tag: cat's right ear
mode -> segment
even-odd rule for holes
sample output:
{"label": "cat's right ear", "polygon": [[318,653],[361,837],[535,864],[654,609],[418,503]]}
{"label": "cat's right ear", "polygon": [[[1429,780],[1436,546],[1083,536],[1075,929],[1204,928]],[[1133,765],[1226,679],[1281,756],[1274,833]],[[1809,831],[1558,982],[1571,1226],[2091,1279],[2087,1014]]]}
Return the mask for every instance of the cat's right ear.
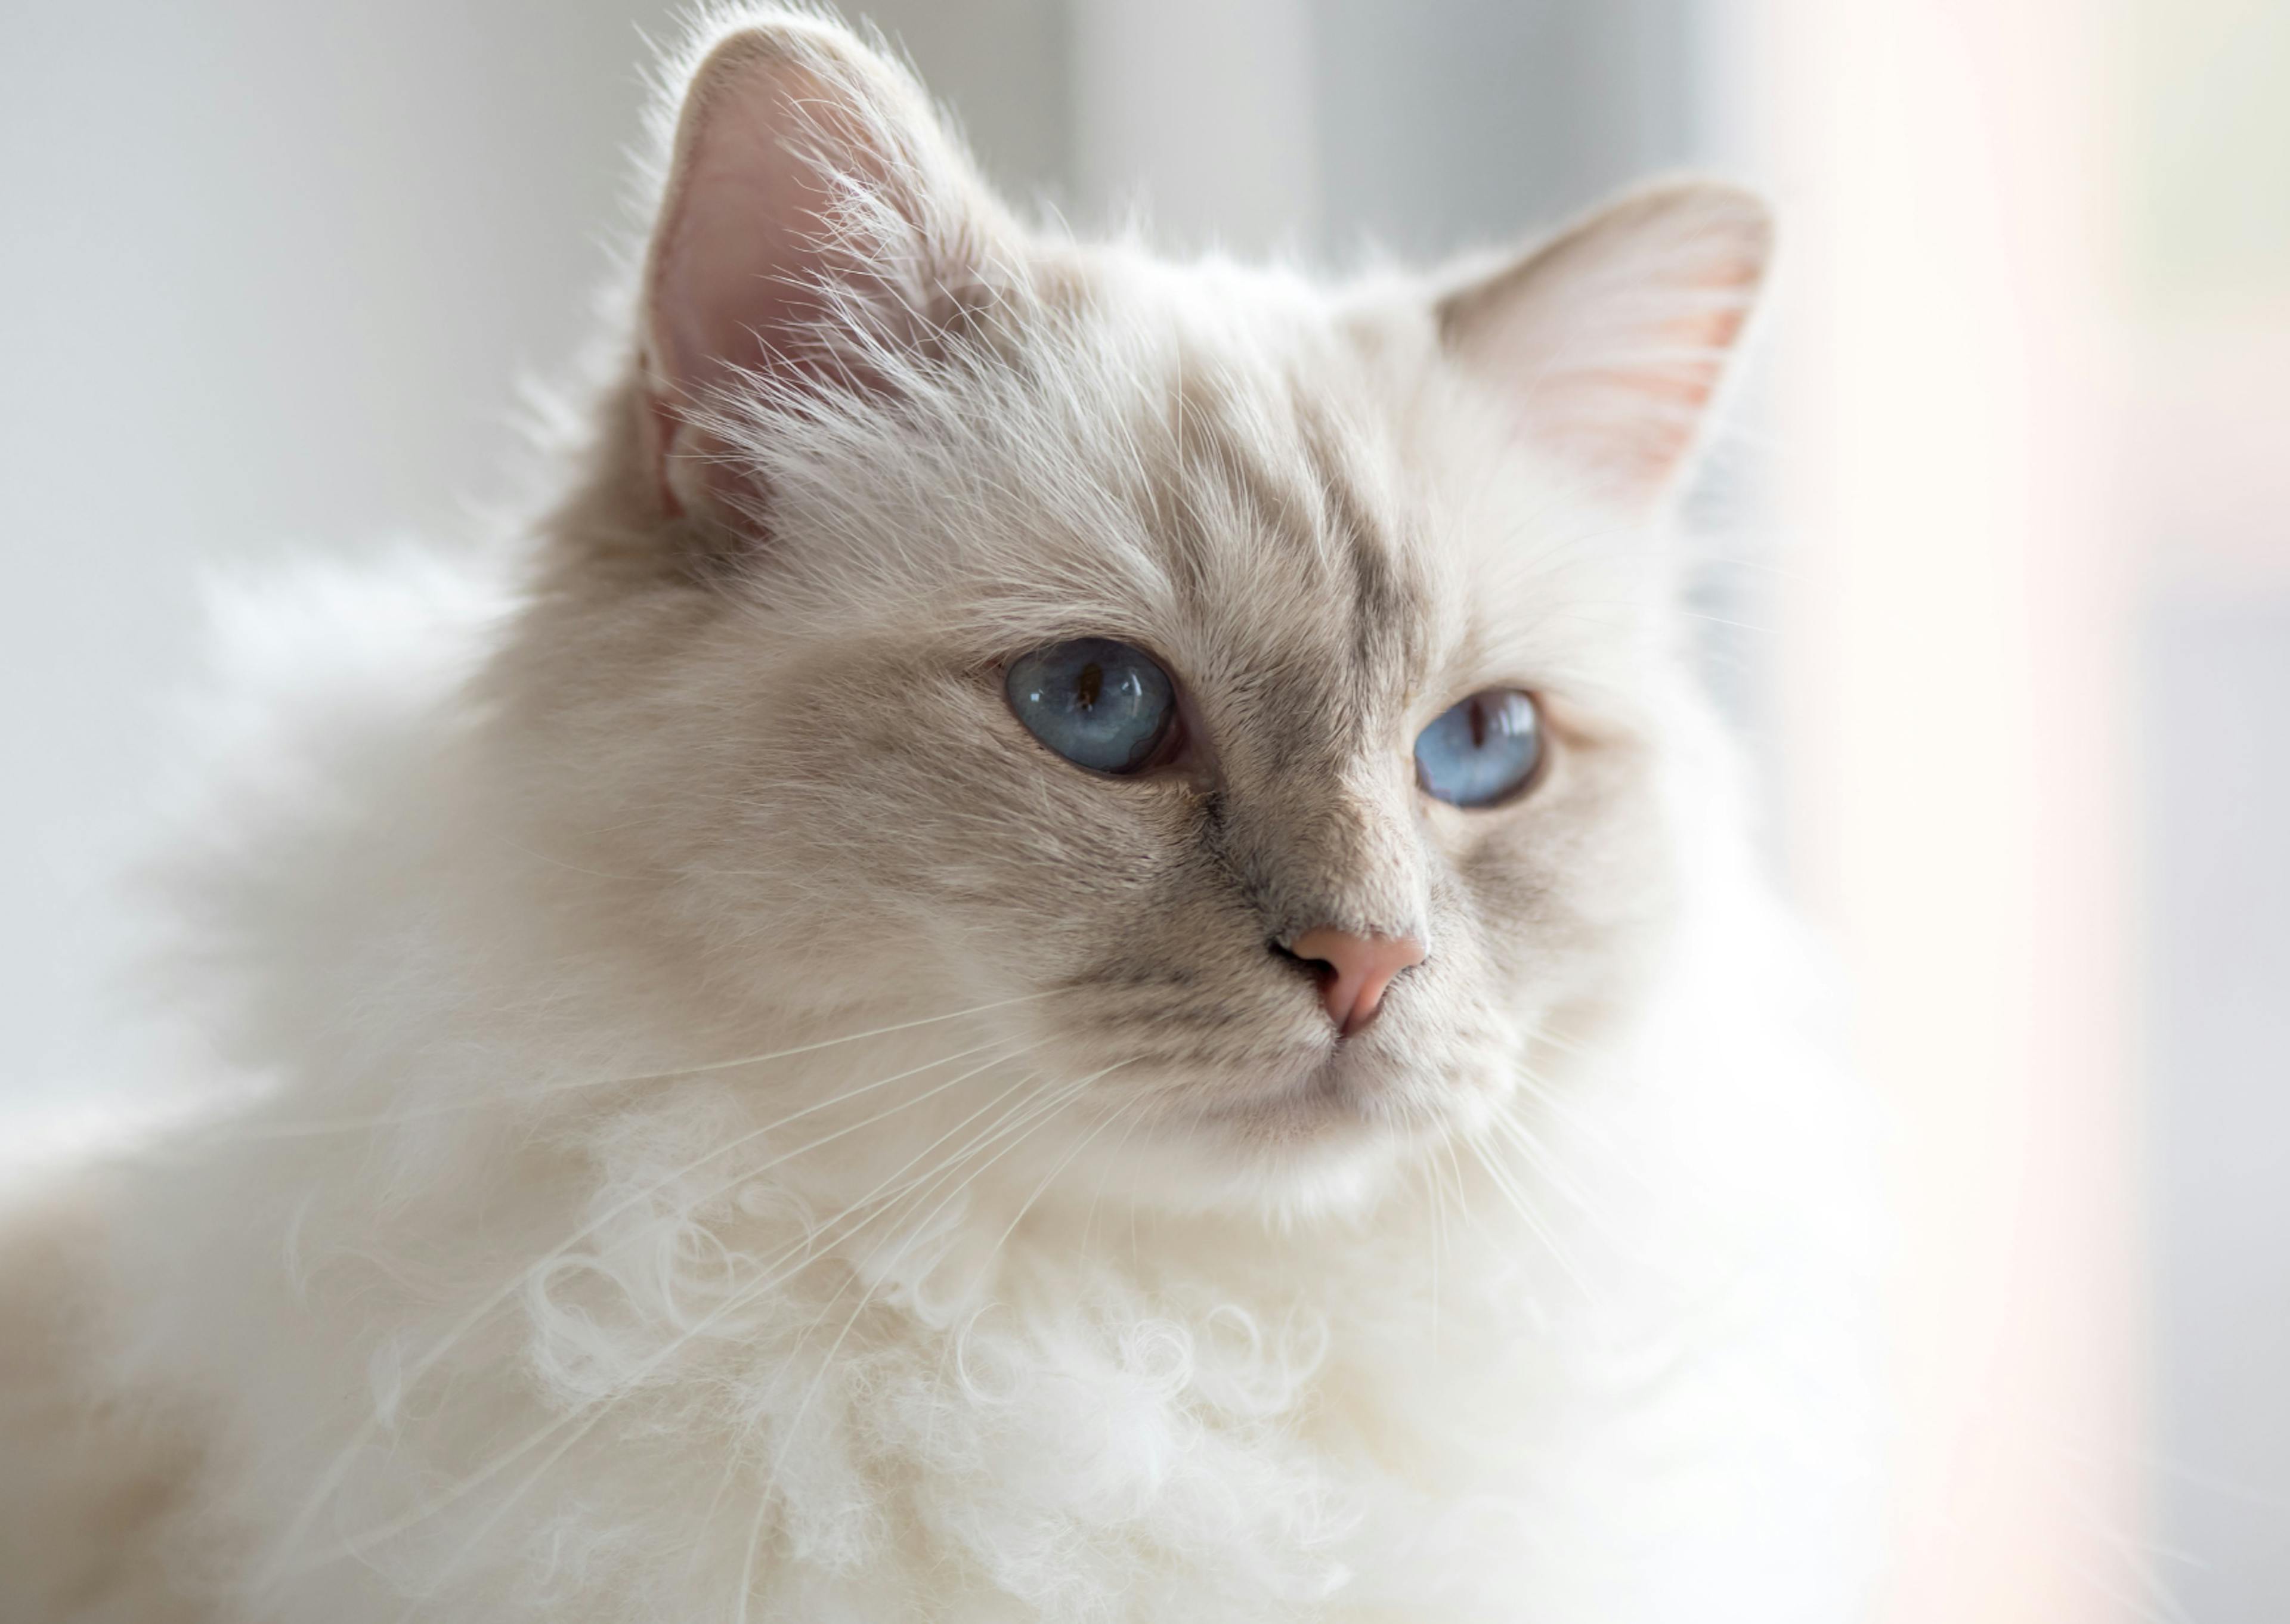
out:
{"label": "cat's right ear", "polygon": [[734,451],[741,404],[784,392],[894,388],[902,355],[926,342],[1002,258],[1013,229],[910,74],[841,28],[813,18],[784,16],[717,38],[693,70],[677,122],[667,186],[645,267],[642,339],[645,403],[638,427],[662,515],[758,524],[764,492]]}

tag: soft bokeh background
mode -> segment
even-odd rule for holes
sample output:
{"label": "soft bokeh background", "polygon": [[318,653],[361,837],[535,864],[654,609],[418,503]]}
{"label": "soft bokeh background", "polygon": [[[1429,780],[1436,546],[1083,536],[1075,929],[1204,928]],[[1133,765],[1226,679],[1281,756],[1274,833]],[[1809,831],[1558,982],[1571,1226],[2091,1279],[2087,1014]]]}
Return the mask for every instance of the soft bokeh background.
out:
{"label": "soft bokeh background", "polygon": [[[1651,169],[1702,163],[1766,183],[1789,221],[1777,319],[1701,510],[1717,526],[1702,604],[1712,671],[1772,777],[1776,863],[1856,978],[1858,1045],[1889,1102],[1903,1224],[1894,1277],[1903,1558],[1885,1607],[1889,1624],[2047,1624],[2145,1618],[2254,1624],[2290,1618],[2290,3],[2260,0],[884,0],[870,13],[903,42],[1006,184],[1086,221],[1142,200],[1166,236],[1346,261],[1370,241],[1417,255],[1510,236]],[[388,6],[138,0],[81,6],[0,3],[0,1133],[116,1086],[89,1069],[105,876],[131,836],[164,726],[161,700],[193,667],[201,572],[476,523],[514,444],[520,377],[556,368],[583,332],[642,100],[643,32],[673,26],[649,0],[397,0]]]}

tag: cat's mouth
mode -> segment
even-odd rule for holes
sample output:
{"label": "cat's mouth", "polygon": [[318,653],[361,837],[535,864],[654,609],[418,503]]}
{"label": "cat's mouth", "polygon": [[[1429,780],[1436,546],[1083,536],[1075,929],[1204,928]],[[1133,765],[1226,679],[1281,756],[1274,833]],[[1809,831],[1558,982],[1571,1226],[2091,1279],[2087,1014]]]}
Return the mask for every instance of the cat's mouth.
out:
{"label": "cat's mouth", "polygon": [[1195,1118],[1202,1128],[1265,1144],[1296,1144],[1379,1137],[1403,1137],[1451,1127],[1469,1100],[1485,1092],[1485,1086],[1451,1065],[1427,1066],[1396,1051],[1393,1045],[1368,1036],[1337,1040],[1250,1080],[1247,1085],[1199,1107]]}
{"label": "cat's mouth", "polygon": [[1158,997],[1106,1008],[1100,1000],[1088,1027],[1061,1034],[1090,1071],[1109,1065],[1108,1089],[1137,1104],[1136,1128],[1120,1130],[1133,1148],[1152,1140],[1172,1152],[1189,1147],[1214,1159],[1238,1154],[1260,1170],[1293,1161],[1303,1168],[1405,1153],[1408,1145],[1469,1130],[1504,1091],[1499,1044],[1476,1028],[1447,1028],[1419,1010],[1391,1009],[1350,1036],[1332,1030],[1317,1007],[1264,1009],[1244,1020],[1223,1009],[1199,1010],[1184,1001]]}

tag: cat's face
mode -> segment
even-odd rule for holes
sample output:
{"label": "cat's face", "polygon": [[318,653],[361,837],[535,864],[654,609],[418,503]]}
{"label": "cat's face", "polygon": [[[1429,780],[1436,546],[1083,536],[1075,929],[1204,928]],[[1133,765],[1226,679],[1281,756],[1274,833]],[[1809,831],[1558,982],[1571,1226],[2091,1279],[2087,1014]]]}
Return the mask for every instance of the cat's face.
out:
{"label": "cat's face", "polygon": [[[1332,296],[1280,274],[1162,266],[1132,251],[1047,243],[1022,233],[986,197],[898,76],[835,34],[784,28],[722,44],[698,72],[647,278],[652,338],[611,471],[574,517],[524,677],[548,688],[545,754],[587,764],[590,826],[616,828],[612,860],[668,877],[640,928],[677,932],[728,997],[928,1013],[977,1005],[1027,1067],[1083,1084],[1090,1116],[1189,1196],[1338,1188],[1483,1116],[1517,1084],[1536,1042],[1621,997],[1662,923],[1673,868],[1661,723],[1676,682],[1647,501],[1682,452],[1762,256],[1762,217],[1733,193],[1686,189],[1627,204],[1528,261],[1442,289],[1394,283]],[[821,145],[836,147],[846,188],[818,180]]]}

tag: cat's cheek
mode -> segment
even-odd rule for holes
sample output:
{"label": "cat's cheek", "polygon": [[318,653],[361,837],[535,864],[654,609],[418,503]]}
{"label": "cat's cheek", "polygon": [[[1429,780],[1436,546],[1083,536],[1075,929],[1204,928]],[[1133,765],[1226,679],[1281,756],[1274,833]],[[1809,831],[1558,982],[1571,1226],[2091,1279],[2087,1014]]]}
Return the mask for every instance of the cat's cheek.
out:
{"label": "cat's cheek", "polygon": [[1490,814],[1483,824],[1458,831],[1448,851],[1459,911],[1487,959],[1484,994],[1500,1007],[1526,1010],[1619,996],[1669,928],[1677,898],[1675,841],[1633,760],[1580,756],[1532,802]]}

